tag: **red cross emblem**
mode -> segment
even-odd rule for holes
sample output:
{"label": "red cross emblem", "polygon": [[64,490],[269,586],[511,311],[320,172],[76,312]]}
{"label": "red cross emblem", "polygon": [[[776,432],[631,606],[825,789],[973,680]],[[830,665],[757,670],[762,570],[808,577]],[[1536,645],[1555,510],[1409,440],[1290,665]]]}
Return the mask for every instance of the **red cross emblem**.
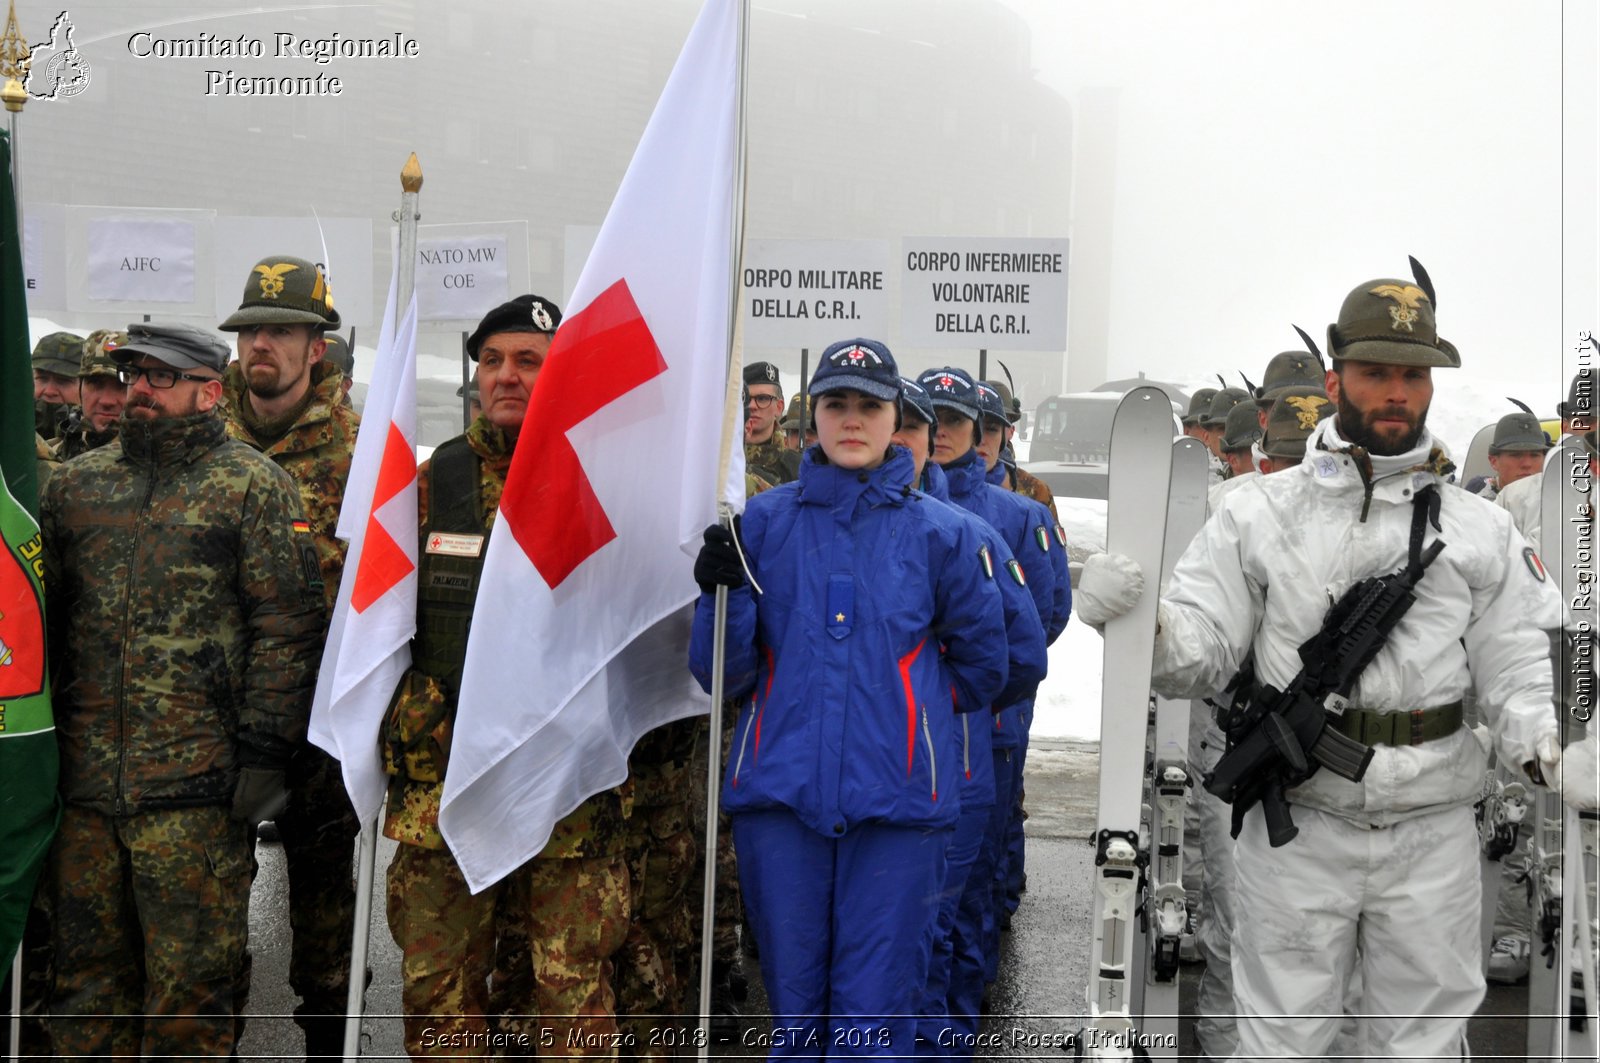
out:
{"label": "red cross emblem", "polygon": [[593,414],[668,369],[658,347],[624,280],[618,280],[578,313],[562,321],[530,399],[500,507],[517,542],[550,588],[556,588],[586,559],[617,536],[566,433]]}

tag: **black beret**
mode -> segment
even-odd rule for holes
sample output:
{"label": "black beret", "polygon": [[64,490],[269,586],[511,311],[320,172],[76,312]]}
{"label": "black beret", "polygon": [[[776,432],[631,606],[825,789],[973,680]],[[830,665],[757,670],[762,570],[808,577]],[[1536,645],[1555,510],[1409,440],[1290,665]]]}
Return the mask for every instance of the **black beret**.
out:
{"label": "black beret", "polygon": [[554,334],[562,319],[561,311],[555,304],[535,295],[530,294],[520,296],[495,308],[486,314],[467,342],[467,353],[476,362],[481,343],[491,335],[507,332],[521,332]]}
{"label": "black beret", "polygon": [[776,366],[769,362],[762,361],[749,364],[743,368],[743,380],[746,385],[757,384],[770,384],[778,386],[781,393],[781,382],[779,372]]}

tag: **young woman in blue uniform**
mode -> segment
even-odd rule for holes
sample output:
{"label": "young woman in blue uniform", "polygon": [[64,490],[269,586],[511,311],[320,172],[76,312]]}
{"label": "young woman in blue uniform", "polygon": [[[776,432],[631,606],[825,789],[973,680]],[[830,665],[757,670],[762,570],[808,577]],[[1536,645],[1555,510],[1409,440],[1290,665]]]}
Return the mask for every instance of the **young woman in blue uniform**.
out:
{"label": "young woman in blue uniform", "polygon": [[[702,588],[691,645],[691,669],[710,688],[714,588],[730,586],[724,676],[727,695],[742,703],[723,784],[722,804],[731,815],[741,882],[775,1019],[770,1056],[911,1055],[947,846],[959,812],[955,713],[988,707],[1007,683],[1005,622],[992,559],[972,527],[911,487],[911,455],[890,443],[899,421],[899,376],[891,353],[875,340],[836,342],[825,351],[809,388],[819,442],[804,453],[799,480],[749,499],[738,538],[720,526],[710,527],[694,573]],[[744,580],[740,545],[759,592]]]}

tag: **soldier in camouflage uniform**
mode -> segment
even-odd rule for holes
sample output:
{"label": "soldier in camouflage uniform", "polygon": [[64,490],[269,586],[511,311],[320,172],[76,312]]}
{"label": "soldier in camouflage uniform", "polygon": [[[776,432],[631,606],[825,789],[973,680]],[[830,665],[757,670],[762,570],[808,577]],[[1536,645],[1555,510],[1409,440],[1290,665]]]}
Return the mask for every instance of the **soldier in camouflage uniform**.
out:
{"label": "soldier in camouflage uniform", "polygon": [[342,393],[341,404],[346,407],[354,408],[350,396],[350,391],[353,384],[354,366],[354,356],[349,344],[346,340],[336,334],[325,334],[326,349],[324,354],[323,363],[341,374],[340,388]]}
{"label": "soldier in camouflage uniform", "polygon": [[[342,372],[325,362],[323,331],[340,325],[326,280],[316,264],[281,254],[262,259],[246,278],[241,306],[218,328],[235,333],[238,358],[223,374],[223,410],[230,435],[264,453],[291,477],[298,489],[319,562],[328,613],[334,610],[347,547],[335,534],[360,419],[343,401]],[[292,940],[289,982],[302,1001],[294,1014],[305,1035],[307,1055],[341,1055],[355,911],[354,842],[360,830],[335,758],[302,738],[289,761],[289,803],[275,823],[285,849]]]}
{"label": "soldier in camouflage uniform", "polygon": [[774,485],[790,482],[799,477],[799,452],[786,449],[777,430],[778,422],[783,411],[783,395],[778,368],[769,362],[757,362],[745,367],[743,373],[745,392],[745,467]]}
{"label": "soldier in camouflage uniform", "polygon": [[[463,435],[441,445],[419,471],[419,602],[413,661],[381,730],[380,743],[390,780],[384,834],[400,843],[388,871],[388,920],[402,955],[405,1043],[411,1055],[482,1055],[492,1036],[488,982],[495,960],[500,920],[520,917],[527,927],[535,997],[522,1005],[540,1016],[531,1045],[541,1055],[614,1055],[617,1032],[612,960],[628,932],[631,897],[625,847],[632,786],[626,784],[592,796],[557,824],[540,855],[490,888],[472,895],[437,826],[473,600],[482,568],[484,542],[494,520],[528,397],[561,316],[552,303],[526,294],[491,311],[468,340],[469,355],[479,363],[478,378],[484,412]],[[526,888],[525,910],[507,912],[505,899]]]}
{"label": "soldier in camouflage uniform", "polygon": [[811,419],[809,406],[806,396],[797,394],[791,398],[786,414],[777,427],[783,434],[783,445],[785,449],[800,452],[816,441],[816,434]]}
{"label": "soldier in camouflage uniform", "polygon": [[[633,891],[633,918],[625,945],[616,958],[617,1009],[641,1054],[656,1057],[672,1054],[661,1049],[697,1047],[688,1029],[638,1017],[697,1014],[703,883],[707,718],[697,717],[664,725],[640,739],[629,758],[629,777],[634,787],[634,811],[629,823],[628,858]],[[737,881],[729,828],[725,815],[718,826],[718,907],[716,911],[712,1011],[719,1029],[731,1028],[739,1013],[734,983],[744,981],[742,972],[735,972],[742,907],[737,889],[724,890],[724,881]],[[750,497],[773,486],[747,471],[745,496]],[[724,709],[724,744],[729,740],[737,706],[730,702]],[[676,1036],[662,1036],[662,1027],[673,1028]]]}
{"label": "soldier in camouflage uniform", "polygon": [[35,413],[35,431],[48,441],[59,435],[64,422],[79,405],[78,375],[84,339],[70,332],[56,332],[43,337],[35,347],[31,357],[34,385]]}
{"label": "soldier in camouflage uniform", "polygon": [[679,1040],[660,1035],[663,1028],[675,1029],[677,1025],[650,1018],[685,1014],[692,989],[687,980],[698,959],[699,908],[691,910],[690,897],[702,895],[694,886],[701,849],[692,830],[691,796],[697,748],[704,743],[704,727],[697,717],[665,724],[641,738],[629,757],[629,776],[634,788],[633,814],[628,825],[627,855],[632,892],[632,919],[625,944],[615,959],[617,1008],[625,1028],[632,1032],[638,1054],[662,1059]]}
{"label": "soldier in camouflage uniform", "polygon": [[229,440],[218,407],[226,348],[190,325],[130,325],[130,342],[115,353],[131,391],[120,440],[61,466],[44,493],[42,512],[64,814],[51,857],[57,972],[52,1008],[52,1037],[59,1055],[227,1056],[235,1046],[232,994],[246,943],[251,861],[249,829],[283,805],[288,756],[305,731],[321,648],[324,604],[319,568],[294,485],[282,471],[245,445]]}
{"label": "soldier in camouflage uniform", "polygon": [[116,438],[127,391],[118,376],[118,366],[111,356],[113,351],[128,341],[128,333],[112,330],[96,330],[83,342],[81,363],[78,375],[82,416],[77,426],[64,431],[61,437],[51,443],[58,460],[64,461],[105,445]]}

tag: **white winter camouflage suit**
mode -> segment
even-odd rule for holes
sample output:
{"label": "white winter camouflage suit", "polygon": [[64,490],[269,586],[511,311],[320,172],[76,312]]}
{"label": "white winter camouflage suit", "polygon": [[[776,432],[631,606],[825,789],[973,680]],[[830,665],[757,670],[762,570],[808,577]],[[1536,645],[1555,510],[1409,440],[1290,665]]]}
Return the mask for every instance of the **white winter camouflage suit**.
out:
{"label": "white winter camouflage suit", "polygon": [[[1504,763],[1523,765],[1535,759],[1535,742],[1556,732],[1548,631],[1561,625],[1561,600],[1504,510],[1442,482],[1429,467],[1431,436],[1405,455],[1376,459],[1370,510],[1362,521],[1364,478],[1331,419],[1317,426],[1302,465],[1231,491],[1184,555],[1160,604],[1153,686],[1166,697],[1199,697],[1223,687],[1255,644],[1257,680],[1281,689],[1300,670],[1297,648],[1318,630],[1330,605],[1357,579],[1396,572],[1406,564],[1415,490],[1439,483],[1441,533],[1428,528],[1425,543],[1446,542],[1417,587],[1417,601],[1357,683],[1350,705],[1395,713],[1449,704],[1473,686]],[[1471,805],[1480,796],[1489,736],[1465,729],[1415,747],[1378,746],[1362,783],[1349,782],[1324,769],[1288,794],[1300,835],[1283,848],[1270,849],[1260,806],[1248,813],[1236,847],[1238,886],[1233,965],[1242,1059],[1324,1056],[1339,1029],[1344,989],[1360,956],[1364,1039],[1369,1053],[1400,1058],[1447,1058],[1464,1053],[1466,1021],[1482,998],[1477,839]]]}

